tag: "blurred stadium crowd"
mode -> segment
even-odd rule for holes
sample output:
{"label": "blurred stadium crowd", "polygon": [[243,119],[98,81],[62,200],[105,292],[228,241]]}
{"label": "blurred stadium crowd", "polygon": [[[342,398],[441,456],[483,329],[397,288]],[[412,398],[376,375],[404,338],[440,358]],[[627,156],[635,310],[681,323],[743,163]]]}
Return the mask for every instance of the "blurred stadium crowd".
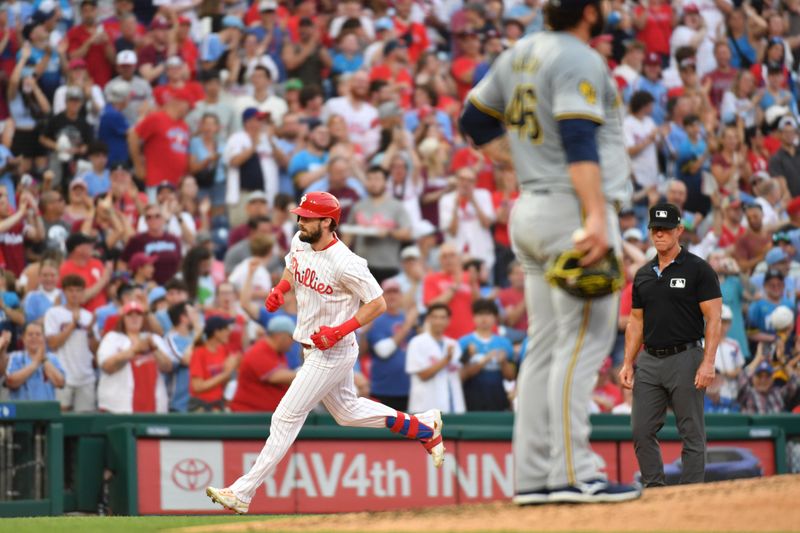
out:
{"label": "blurred stadium crowd", "polygon": [[[364,257],[384,290],[389,310],[359,334],[362,354],[357,370],[359,390],[401,410],[454,412],[513,409],[514,377],[525,350],[524,273],[513,257],[507,223],[518,192],[514,172],[495,166],[460,135],[457,116],[465,96],[503,50],[544,27],[540,0],[98,0],[6,0],[0,9],[0,360],[3,397],[26,400],[58,399],[66,410],[111,412],[272,411],[303,361],[292,337],[296,307],[290,292],[282,310],[268,314],[262,302],[283,269],[283,257],[296,227],[290,210],[306,191],[328,190],[339,198],[344,212],[339,237]],[[627,146],[632,161],[631,202],[619,212],[628,282],[621,299],[618,342],[599,375],[592,408],[599,412],[629,412],[631,399],[617,384],[633,273],[652,257],[645,227],[648,206],[664,198],[683,209],[684,245],[711,263],[722,283],[724,338],[717,357],[718,379],[706,394],[708,412],[772,413],[799,409],[797,364],[800,359],[797,306],[800,283],[800,152],[798,148],[798,66],[800,62],[800,0],[611,1],[605,33],[590,43],[605,58],[619,86]]]}

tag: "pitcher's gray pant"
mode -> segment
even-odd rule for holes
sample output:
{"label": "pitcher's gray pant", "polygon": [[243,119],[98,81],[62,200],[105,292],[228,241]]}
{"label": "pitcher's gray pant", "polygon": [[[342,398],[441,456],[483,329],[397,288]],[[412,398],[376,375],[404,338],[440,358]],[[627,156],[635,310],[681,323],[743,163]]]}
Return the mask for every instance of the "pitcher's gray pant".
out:
{"label": "pitcher's gray pant", "polygon": [[[515,206],[511,218],[511,235],[514,249],[526,272],[525,298],[529,317],[528,346],[518,377],[518,404],[513,437],[516,493],[559,487],[604,476],[589,445],[589,407],[597,373],[604,359],[609,356],[615,338],[618,309],[618,295],[588,300],[576,298],[546,283],[544,273],[550,260],[563,251],[573,248],[572,233],[583,225],[579,205],[575,195],[561,193],[535,194],[523,192]],[[610,244],[619,251],[620,241],[616,212],[609,206],[607,220]]]}
{"label": "pitcher's gray pant", "polygon": [[681,483],[700,483],[704,481],[705,457],[704,392],[695,388],[694,381],[697,370],[703,358],[703,347],[696,347],[662,359],[643,351],[637,359],[633,391],[632,426],[635,452],[639,463],[643,486],[650,487],[665,485],[665,477],[661,453],[656,434],[664,424],[667,407],[671,406],[675,414],[677,427],[683,443]]}

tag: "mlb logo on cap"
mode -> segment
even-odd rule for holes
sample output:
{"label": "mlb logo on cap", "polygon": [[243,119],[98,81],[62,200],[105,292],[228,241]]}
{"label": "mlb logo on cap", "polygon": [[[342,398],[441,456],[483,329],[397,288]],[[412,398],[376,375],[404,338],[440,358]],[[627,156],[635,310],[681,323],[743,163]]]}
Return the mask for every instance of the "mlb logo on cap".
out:
{"label": "mlb logo on cap", "polygon": [[650,218],[648,226],[649,229],[657,228],[664,229],[673,229],[679,226],[681,222],[681,214],[679,208],[673,204],[663,203],[652,207],[649,212]]}

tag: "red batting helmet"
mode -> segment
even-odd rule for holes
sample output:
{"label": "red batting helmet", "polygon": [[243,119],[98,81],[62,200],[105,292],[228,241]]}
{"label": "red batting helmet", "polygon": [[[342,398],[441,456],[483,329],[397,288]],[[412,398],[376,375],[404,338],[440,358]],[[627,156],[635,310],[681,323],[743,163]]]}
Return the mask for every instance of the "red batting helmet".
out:
{"label": "red batting helmet", "polygon": [[299,206],[291,210],[291,213],[308,218],[332,218],[338,225],[341,213],[340,203],[337,198],[328,192],[311,192],[302,196]]}

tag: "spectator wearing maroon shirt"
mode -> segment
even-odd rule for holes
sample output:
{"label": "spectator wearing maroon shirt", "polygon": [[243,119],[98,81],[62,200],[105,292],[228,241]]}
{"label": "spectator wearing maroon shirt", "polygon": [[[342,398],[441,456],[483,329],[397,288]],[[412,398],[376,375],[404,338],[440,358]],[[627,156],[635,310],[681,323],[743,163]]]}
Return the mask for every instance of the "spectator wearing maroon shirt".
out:
{"label": "spectator wearing maroon shirt", "polygon": [[165,18],[158,16],[151,21],[149,27],[149,31],[146,37],[150,44],[144,47],[138,52],[139,68],[139,75],[154,86],[164,81],[168,51],[169,32],[171,25]]}
{"label": "spectator wearing maroon shirt", "polygon": [[136,175],[144,180],[150,201],[154,201],[158,185],[163,182],[171,183],[177,188],[181,179],[188,173],[188,161],[189,129],[184,120],[189,111],[194,98],[185,87],[179,89],[171,89],[162,109],[150,113],[128,132],[128,143],[129,151]]}
{"label": "spectator wearing maroon shirt", "polygon": [[294,320],[287,316],[275,316],[267,324],[267,336],[254,343],[245,353],[241,361],[238,372],[237,390],[229,406],[232,411],[253,411],[274,412],[297,373],[288,367],[285,354],[291,347],[294,341],[292,337],[295,327]]}
{"label": "spectator wearing maroon shirt", "polygon": [[145,219],[147,231],[134,235],[128,242],[121,255],[122,262],[130,263],[135,254],[142,252],[146,255],[156,257],[154,279],[158,285],[162,285],[175,276],[180,267],[182,255],[180,242],[178,238],[164,231],[166,218],[162,208],[154,204],[149,204],[145,210]]}
{"label": "spectator wearing maroon shirt", "polygon": [[102,87],[113,77],[116,52],[112,41],[101,25],[97,24],[97,0],[82,0],[80,8],[81,24],[70,29],[66,36],[68,56],[70,60],[78,58],[84,59],[87,64],[87,69],[93,81],[98,85]]}
{"label": "spectator wearing maroon shirt", "polygon": [[250,224],[250,220],[261,217],[268,217],[269,211],[266,193],[262,191],[252,191],[246,195],[245,213],[247,222],[244,223],[232,229],[228,239],[228,246],[229,248],[248,237],[251,232]]}
{"label": "spectator wearing maroon shirt", "polygon": [[731,59],[732,55],[729,43],[726,41],[718,41],[714,47],[714,56],[718,67],[704,76],[703,85],[710,81],[711,85],[709,93],[709,98],[716,109],[719,110],[724,93],[731,88],[739,71],[731,66]]}
{"label": "spectator wearing maroon shirt", "polygon": [[328,181],[326,190],[338,198],[341,210],[341,220],[346,220],[352,207],[360,200],[360,196],[354,189],[349,186],[348,179],[352,173],[351,166],[351,162],[340,156],[335,156],[330,159],[327,166],[328,170]]}
{"label": "spectator wearing maroon shirt", "polygon": [[35,200],[27,191],[20,196],[19,209],[15,211],[9,202],[8,190],[5,185],[0,185],[0,267],[10,270],[16,277],[20,276],[26,265],[25,258],[25,239],[36,242],[43,240],[44,234],[44,228],[40,218],[36,217],[34,208],[36,204]]}

